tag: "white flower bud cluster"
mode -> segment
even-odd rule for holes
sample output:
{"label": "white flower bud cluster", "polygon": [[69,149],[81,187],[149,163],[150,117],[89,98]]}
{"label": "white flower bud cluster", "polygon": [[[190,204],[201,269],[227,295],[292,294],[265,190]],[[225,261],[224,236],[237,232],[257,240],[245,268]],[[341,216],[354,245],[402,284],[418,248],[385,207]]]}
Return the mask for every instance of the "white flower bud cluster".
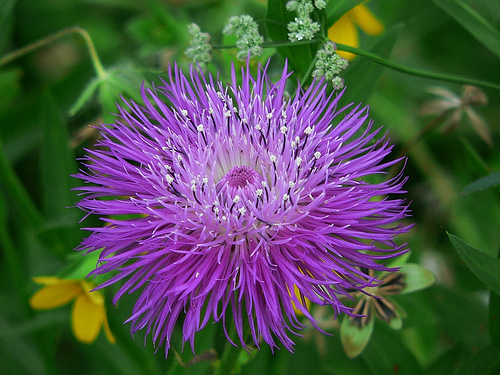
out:
{"label": "white flower bud cluster", "polygon": [[294,42],[313,39],[316,33],[320,31],[321,28],[319,23],[312,20],[310,15],[314,10],[315,6],[318,9],[322,9],[326,7],[326,2],[323,0],[315,0],[313,5],[313,0],[289,0],[286,5],[287,11],[296,12],[298,16],[291,22],[287,25],[289,32],[288,36],[290,41]]}
{"label": "white flower bud cluster", "polygon": [[222,32],[225,34],[235,34],[236,38],[237,38],[236,45],[238,49],[236,56],[239,60],[245,61],[249,56],[260,56],[263,51],[261,46],[264,41],[258,30],[258,26],[251,16],[247,15],[240,16],[234,16],[230,18],[228,23],[224,28]]}
{"label": "white flower bud cluster", "polygon": [[212,48],[210,44],[210,35],[207,33],[203,33],[198,25],[193,23],[188,26],[188,31],[192,38],[188,47],[185,52],[185,55],[195,63],[199,64],[199,65],[203,70],[212,59],[211,52]]}
{"label": "white flower bud cluster", "polygon": [[344,80],[338,76],[348,65],[348,61],[344,58],[340,57],[336,52],[336,44],[330,41],[325,44],[323,48],[317,52],[317,60],[315,65],[315,69],[312,74],[315,78],[325,77],[326,81],[331,81],[335,90],[343,89],[344,84]]}

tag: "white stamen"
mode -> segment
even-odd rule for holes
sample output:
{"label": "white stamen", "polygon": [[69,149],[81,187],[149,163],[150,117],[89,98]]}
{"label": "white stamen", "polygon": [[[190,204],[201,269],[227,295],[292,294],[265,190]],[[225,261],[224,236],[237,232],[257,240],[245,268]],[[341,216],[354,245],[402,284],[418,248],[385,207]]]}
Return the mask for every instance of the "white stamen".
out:
{"label": "white stamen", "polygon": [[285,201],[289,199],[289,195],[288,194],[284,194],[283,197],[283,201]]}
{"label": "white stamen", "polygon": [[297,166],[300,166],[301,162],[302,164],[303,159],[301,157],[297,157],[295,160],[295,162]]}
{"label": "white stamen", "polygon": [[199,124],[197,127],[197,129],[199,132],[203,132],[204,131],[204,127],[203,124]]}
{"label": "white stamen", "polygon": [[173,182],[174,178],[170,175],[166,175],[165,178],[167,182],[167,183],[171,184]]}
{"label": "white stamen", "polygon": [[182,109],[181,112],[183,116],[187,116],[188,115],[188,111],[184,109]]}
{"label": "white stamen", "polygon": [[204,184],[207,184],[208,182],[208,178],[206,177],[204,178],[202,179],[204,180],[202,180]]}
{"label": "white stamen", "polygon": [[289,187],[292,188],[296,187],[295,186],[295,182],[291,181],[289,183]]}
{"label": "white stamen", "polygon": [[261,130],[261,126],[258,124],[256,124],[255,127],[256,130],[260,131]]}
{"label": "white stamen", "polygon": [[262,195],[263,194],[263,190],[259,188],[260,189],[256,189],[256,194],[258,197]]}
{"label": "white stamen", "polygon": [[283,125],[280,129],[280,130],[282,134],[286,134],[287,130],[287,127]]}
{"label": "white stamen", "polygon": [[277,161],[277,157],[275,155],[271,154],[270,157],[270,161],[274,163]]}
{"label": "white stamen", "polygon": [[237,195],[233,198],[233,203],[237,203],[239,202],[241,198]]}
{"label": "white stamen", "polygon": [[309,126],[307,126],[307,127],[304,131],[304,132],[306,135],[310,135],[313,131],[313,128]]}
{"label": "white stamen", "polygon": [[246,208],[245,207],[241,207],[237,210],[241,213],[240,214],[244,215],[246,211]]}
{"label": "white stamen", "polygon": [[318,151],[314,153],[315,158],[318,159],[321,157],[321,153]]}

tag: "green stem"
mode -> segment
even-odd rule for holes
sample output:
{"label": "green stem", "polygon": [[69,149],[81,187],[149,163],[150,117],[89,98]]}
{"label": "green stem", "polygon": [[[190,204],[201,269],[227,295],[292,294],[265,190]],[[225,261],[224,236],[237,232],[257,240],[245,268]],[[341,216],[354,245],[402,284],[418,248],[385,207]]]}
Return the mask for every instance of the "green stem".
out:
{"label": "green stem", "polygon": [[[214,369],[214,375],[230,375],[235,368],[239,355],[243,349],[242,345],[240,344],[237,346],[232,345],[228,339],[224,346],[220,359],[216,365]],[[232,340],[236,340],[237,337],[235,325],[231,323],[231,327],[229,332],[229,336]]]}
{"label": "green stem", "polygon": [[341,44],[336,44],[338,50],[351,53],[365,57],[379,64],[394,70],[410,75],[437,80],[453,83],[471,85],[500,90],[500,85],[486,81],[473,79],[471,78],[442,73],[431,72],[409,67],[389,61],[369,52],[349,46]]}
{"label": "green stem", "polygon": [[79,27],[72,27],[48,36],[24,47],[9,53],[0,58],[0,66],[10,63],[14,60],[40,48],[44,47],[65,36],[71,34],[75,34],[79,35],[84,39],[97,75],[102,79],[106,77],[106,73],[97,54],[97,52],[90,36],[87,31]]}
{"label": "green stem", "polygon": [[[432,72],[418,69],[395,63],[387,60],[381,57],[361,49],[341,44],[336,44],[338,50],[341,51],[348,52],[365,57],[377,63],[393,70],[401,72],[409,75],[452,83],[470,85],[498,90],[500,90],[500,84],[493,83],[486,81],[450,74]],[[275,48],[285,46],[292,47],[298,45],[316,44],[322,41],[318,39],[311,40],[296,42],[283,41],[273,42],[266,42],[262,44],[262,48]],[[213,49],[232,49],[237,47],[234,45],[228,45],[224,46],[214,46]]]}
{"label": "green stem", "polygon": [[19,180],[14,170],[8,160],[5,154],[2,142],[0,141],[0,178],[3,186],[18,209],[19,213],[32,229],[41,227],[44,221],[43,217],[22,184]]}

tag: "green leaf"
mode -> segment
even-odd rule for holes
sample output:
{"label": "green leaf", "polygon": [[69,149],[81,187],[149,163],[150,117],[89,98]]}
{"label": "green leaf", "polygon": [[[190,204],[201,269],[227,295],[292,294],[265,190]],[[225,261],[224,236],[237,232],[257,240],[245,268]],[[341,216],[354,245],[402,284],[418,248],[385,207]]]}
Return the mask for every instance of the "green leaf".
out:
{"label": "green leaf", "polygon": [[42,137],[40,158],[41,164],[41,177],[42,205],[45,216],[50,219],[56,219],[62,217],[67,217],[68,211],[67,207],[73,204],[76,199],[76,193],[70,190],[75,186],[75,182],[71,175],[77,172],[77,168],[74,155],[69,145],[70,137],[58,105],[52,95],[49,93],[44,96],[41,122],[42,124]]}
{"label": "green leaf", "polygon": [[432,285],[435,281],[435,276],[429,271],[421,266],[417,264],[412,263],[408,263],[403,265],[400,270],[405,276],[404,277],[405,286],[399,294],[406,294],[426,288]]}
{"label": "green leaf", "polygon": [[346,13],[358,5],[364,2],[364,0],[338,0],[334,1],[329,1],[325,10],[326,14],[327,20],[326,24],[328,29],[336,22]]}
{"label": "green leaf", "polygon": [[[276,42],[288,41],[288,33],[287,24],[292,21],[296,16],[295,12],[289,12],[286,8],[286,4],[289,0],[269,0],[267,10],[266,23],[269,37]],[[291,68],[299,78],[303,78],[307,74],[316,55],[319,43],[319,40],[317,44],[289,46],[285,47],[277,47],[279,54],[288,60]]]}
{"label": "green leaf", "polygon": [[77,113],[91,98],[94,94],[101,82],[100,78],[95,78],[89,82],[75,102],[69,110],[69,115],[73,115]]}
{"label": "green leaf", "polygon": [[374,323],[375,319],[373,317],[369,320],[368,324],[363,327],[359,327],[355,324],[351,322],[350,318],[346,315],[343,319],[340,328],[340,336],[343,348],[346,354],[349,358],[354,358],[360,355],[368,344],[374,328]]}
{"label": "green leaf", "polygon": [[[354,61],[350,62],[350,66],[343,75],[347,87],[342,100],[348,103],[353,102],[366,104],[371,94],[376,87],[379,78],[385,67],[362,57],[358,57]],[[400,33],[403,28],[399,26],[390,30],[381,37],[369,50],[383,58],[389,57]]]}
{"label": "green leaf", "polygon": [[433,2],[446,12],[471,34],[475,38],[498,57],[500,57],[500,32],[481,15],[470,6],[461,0],[435,0]]}
{"label": "green leaf", "polygon": [[450,240],[460,256],[464,261],[470,270],[493,291],[498,295],[500,295],[500,261],[471,246],[452,234],[448,233]]}
{"label": "green leaf", "polygon": [[485,348],[479,351],[456,372],[456,375],[464,375],[487,374],[491,374],[491,370],[500,362],[500,353],[499,349],[492,345],[490,345]]}
{"label": "green leaf", "polygon": [[489,313],[489,332],[490,338],[493,344],[498,348],[500,348],[500,296],[491,291],[490,290]]}
{"label": "green leaf", "polygon": [[21,85],[20,83],[22,74],[22,70],[18,68],[14,68],[16,69],[11,69],[0,72],[0,92],[3,94],[0,98],[0,114],[2,114],[9,110],[21,93]]}
{"label": "green leaf", "polygon": [[473,182],[465,187],[462,193],[464,195],[488,189],[492,187],[500,185],[500,171],[498,172],[494,172]]}
{"label": "green leaf", "polygon": [[[489,332],[490,338],[492,342],[496,347],[500,349],[500,296],[491,291],[490,290],[489,309],[489,315],[488,319],[489,321]],[[497,256],[498,260],[500,257],[500,251]]]}
{"label": "green leaf", "polygon": [[8,46],[12,33],[15,18],[13,14],[14,12],[15,4],[18,0],[3,0],[0,4],[0,54],[4,52]]}

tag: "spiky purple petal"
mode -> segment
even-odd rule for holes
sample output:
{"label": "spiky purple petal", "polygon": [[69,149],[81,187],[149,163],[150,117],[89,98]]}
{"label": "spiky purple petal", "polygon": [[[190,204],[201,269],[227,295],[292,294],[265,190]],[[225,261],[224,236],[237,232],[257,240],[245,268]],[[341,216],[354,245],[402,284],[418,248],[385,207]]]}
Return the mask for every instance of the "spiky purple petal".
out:
{"label": "spiky purple petal", "polygon": [[100,126],[102,138],[85,159],[85,170],[77,176],[86,182],[78,207],[102,218],[106,226],[86,229],[92,232],[78,248],[90,251],[101,251],[99,265],[92,274],[113,274],[101,287],[124,281],[113,302],[126,293],[142,290],[130,318],[132,332],[144,329],[168,352],[174,327],[180,316],[184,316],[183,339],[194,347],[195,334],[211,320],[225,323],[229,316],[243,346],[245,322],[256,345],[262,340],[274,348],[280,342],[290,351],[294,343],[287,335],[302,329],[297,310],[316,324],[306,305],[306,299],[316,304],[331,306],[335,314],[352,312],[340,299],[350,291],[377,284],[361,270],[388,270],[382,262],[407,250],[393,241],[395,236],[409,229],[401,223],[408,214],[407,203],[394,195],[403,194],[403,176],[380,182],[369,182],[370,177],[381,174],[396,161],[387,161],[392,147],[368,121],[368,108],[348,107],[336,110],[340,96],[327,95],[325,82],[317,81],[288,100],[284,94],[289,74],[286,67],[277,83],[271,83],[264,67],[253,78],[247,69],[242,69],[240,86],[234,67],[231,84],[227,85],[192,69],[188,78],[175,66],[170,72],[168,80],[154,90],[142,88],[143,105],[128,101],[113,124]]}

